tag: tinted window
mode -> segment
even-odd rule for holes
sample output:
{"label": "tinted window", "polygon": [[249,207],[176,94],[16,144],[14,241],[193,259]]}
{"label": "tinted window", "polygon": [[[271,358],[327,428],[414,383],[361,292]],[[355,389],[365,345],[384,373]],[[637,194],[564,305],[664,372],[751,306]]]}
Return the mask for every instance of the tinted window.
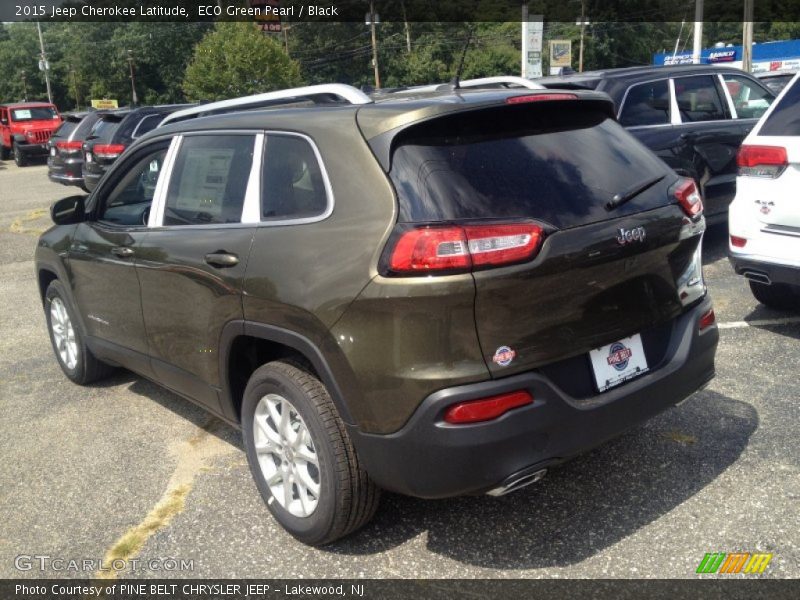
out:
{"label": "tinted window", "polygon": [[54,138],[68,138],[73,131],[78,127],[79,120],[68,119],[64,121],[52,136]]}
{"label": "tinted window", "polygon": [[158,180],[166,153],[166,149],[160,149],[136,161],[108,196],[100,212],[99,220],[117,225],[137,226],[146,224]]}
{"label": "tinted window", "polygon": [[675,79],[676,96],[678,107],[682,122],[721,120],[727,118],[718,92],[713,76],[695,76]]}
{"label": "tinted window", "polygon": [[101,139],[107,141],[111,140],[112,137],[119,127],[122,117],[110,115],[104,115],[95,123],[88,137]]}
{"label": "tinted window", "polygon": [[620,118],[620,123],[625,126],[668,124],[670,120],[670,98],[667,80],[662,80],[635,85],[631,87],[625,99]]}
{"label": "tinted window", "polygon": [[36,120],[48,120],[58,118],[57,112],[52,107],[29,107],[27,108],[11,109],[12,120],[16,122],[22,122]]}
{"label": "tinted window", "polygon": [[165,115],[159,114],[153,114],[145,117],[140,121],[134,130],[132,136],[135,139],[154,129],[163,119]]}
{"label": "tinted window", "polygon": [[307,140],[293,136],[271,135],[267,136],[262,191],[262,220],[307,218],[323,214],[326,210],[328,201],[322,172],[313,148]]}
{"label": "tinted window", "polygon": [[787,74],[783,75],[779,75],[762,78],[762,82],[772,91],[776,94],[780,92],[791,80],[795,76],[792,74]]}
{"label": "tinted window", "polygon": [[169,185],[164,220],[164,225],[186,225],[240,222],[249,175],[252,165],[255,138],[251,135],[202,135],[183,138]]}
{"label": "tinted window", "polygon": [[786,91],[784,96],[764,123],[758,135],[787,136],[795,136],[800,135],[800,102],[800,86],[796,80],[795,83]]}
{"label": "tinted window", "polygon": [[[401,222],[430,222],[463,219],[503,218],[536,218],[560,227],[568,227],[610,218],[605,206],[616,194],[652,177],[668,173],[667,166],[604,113],[588,108],[589,103],[554,102],[547,106],[522,105],[442,118],[411,129],[398,140],[390,174],[398,196]],[[666,190],[655,186],[614,211],[614,217],[663,205],[668,202]]]}
{"label": "tinted window", "polygon": [[727,88],[736,109],[737,118],[758,118],[763,115],[774,100],[773,94],[759,85],[743,77],[734,75],[725,74],[723,77]]}

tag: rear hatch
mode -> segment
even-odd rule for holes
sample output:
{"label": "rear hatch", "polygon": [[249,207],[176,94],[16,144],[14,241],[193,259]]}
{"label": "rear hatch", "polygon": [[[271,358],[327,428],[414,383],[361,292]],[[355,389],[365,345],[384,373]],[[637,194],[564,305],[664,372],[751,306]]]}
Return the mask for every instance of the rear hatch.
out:
{"label": "rear hatch", "polygon": [[123,120],[127,116],[128,112],[116,112],[112,113],[101,114],[84,142],[85,160],[84,168],[88,171],[94,173],[102,172],[116,160],[125,149],[126,145],[115,142],[115,136]]}
{"label": "rear hatch", "polygon": [[701,218],[689,219],[677,200],[675,189],[691,187],[623,129],[611,116],[610,104],[571,99],[523,102],[446,116],[404,130],[395,140],[390,175],[398,195],[399,218],[382,265],[387,276],[434,275],[424,265],[415,272],[403,271],[410,263],[394,255],[408,245],[406,231],[432,230],[441,239],[450,229],[466,231],[462,242],[440,243],[432,263],[435,267],[445,254],[458,255],[460,247],[473,255],[470,264],[444,263],[446,267],[472,270],[475,283],[475,322],[482,351],[492,375],[505,376],[581,355],[587,363],[590,351],[647,331],[636,343],[661,345],[645,351],[653,362],[664,356],[667,335],[650,335],[655,327],[667,323],[704,294],[699,264],[699,247],[703,225]]}
{"label": "rear hatch", "polygon": [[800,85],[796,80],[774,106],[757,131],[746,139],[737,157],[740,176],[737,183],[746,198],[754,198],[751,207],[754,219],[773,229],[788,228],[795,234],[800,232],[800,212],[798,206],[796,189],[800,188],[800,112],[797,107],[800,102]]}

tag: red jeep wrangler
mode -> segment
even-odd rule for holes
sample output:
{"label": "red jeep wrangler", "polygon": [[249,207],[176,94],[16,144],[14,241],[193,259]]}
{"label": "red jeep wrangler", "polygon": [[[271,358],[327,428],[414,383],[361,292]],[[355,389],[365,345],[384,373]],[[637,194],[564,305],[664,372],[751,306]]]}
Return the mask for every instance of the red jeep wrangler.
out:
{"label": "red jeep wrangler", "polygon": [[53,132],[60,126],[62,119],[54,105],[40,102],[0,104],[0,160],[6,160],[12,152],[16,164],[21,167],[26,165],[29,158],[36,156],[46,156],[48,152],[48,142]]}

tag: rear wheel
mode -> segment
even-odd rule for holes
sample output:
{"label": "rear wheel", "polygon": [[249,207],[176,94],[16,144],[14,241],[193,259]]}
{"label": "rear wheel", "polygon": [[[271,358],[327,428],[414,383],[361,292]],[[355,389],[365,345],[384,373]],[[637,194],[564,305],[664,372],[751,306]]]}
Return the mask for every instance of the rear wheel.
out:
{"label": "rear wheel", "polygon": [[254,372],[245,390],[242,408],[242,427],[248,462],[259,491],[276,520],[295,538],[309,545],[324,545],[347,535],[364,525],[372,518],[379,502],[379,491],[361,466],[346,430],[324,385],[313,375],[293,363],[277,361],[262,366]]}
{"label": "rear wheel", "polygon": [[62,370],[68,378],[74,382],[82,385],[87,384],[102,378],[113,372],[114,368],[96,358],[86,346],[77,325],[72,308],[70,307],[62,285],[59,281],[55,280],[48,287],[45,297],[45,310],[48,329],[52,346],[57,359]]}
{"label": "rear wheel", "polygon": [[19,167],[23,167],[27,165],[27,160],[24,154],[20,148],[18,144],[15,143],[13,147],[14,160],[15,164]]}
{"label": "rear wheel", "polygon": [[797,294],[798,289],[787,284],[778,284],[774,283],[770,285],[749,281],[750,288],[753,295],[759,302],[769,307],[784,310],[800,308],[800,295]]}

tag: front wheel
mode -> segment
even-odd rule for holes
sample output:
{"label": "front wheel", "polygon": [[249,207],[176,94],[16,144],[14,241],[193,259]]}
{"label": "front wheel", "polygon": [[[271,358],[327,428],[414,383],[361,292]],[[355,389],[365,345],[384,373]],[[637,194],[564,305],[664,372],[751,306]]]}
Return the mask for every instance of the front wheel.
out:
{"label": "front wheel", "polygon": [[14,160],[15,164],[19,167],[23,167],[27,165],[27,160],[24,154],[20,148],[18,144],[15,143],[13,147]]}
{"label": "front wheel", "polygon": [[294,363],[277,361],[262,366],[253,373],[245,391],[242,408],[242,427],[248,462],[258,489],[275,519],[295,538],[309,545],[325,545],[347,535],[367,523],[377,510],[380,492],[361,466],[348,434],[324,385],[313,375]]}
{"label": "front wheel", "polygon": [[114,369],[109,365],[97,359],[85,344],[64,291],[63,287],[59,281],[55,280],[48,287],[45,296],[45,310],[47,325],[52,346],[60,367],[67,377],[74,382],[83,385],[93,382],[110,374]]}
{"label": "front wheel", "polygon": [[761,303],[769,307],[782,310],[788,310],[800,308],[800,295],[797,294],[798,289],[787,284],[778,284],[774,283],[770,285],[755,282],[751,280],[749,283],[753,296]]}

